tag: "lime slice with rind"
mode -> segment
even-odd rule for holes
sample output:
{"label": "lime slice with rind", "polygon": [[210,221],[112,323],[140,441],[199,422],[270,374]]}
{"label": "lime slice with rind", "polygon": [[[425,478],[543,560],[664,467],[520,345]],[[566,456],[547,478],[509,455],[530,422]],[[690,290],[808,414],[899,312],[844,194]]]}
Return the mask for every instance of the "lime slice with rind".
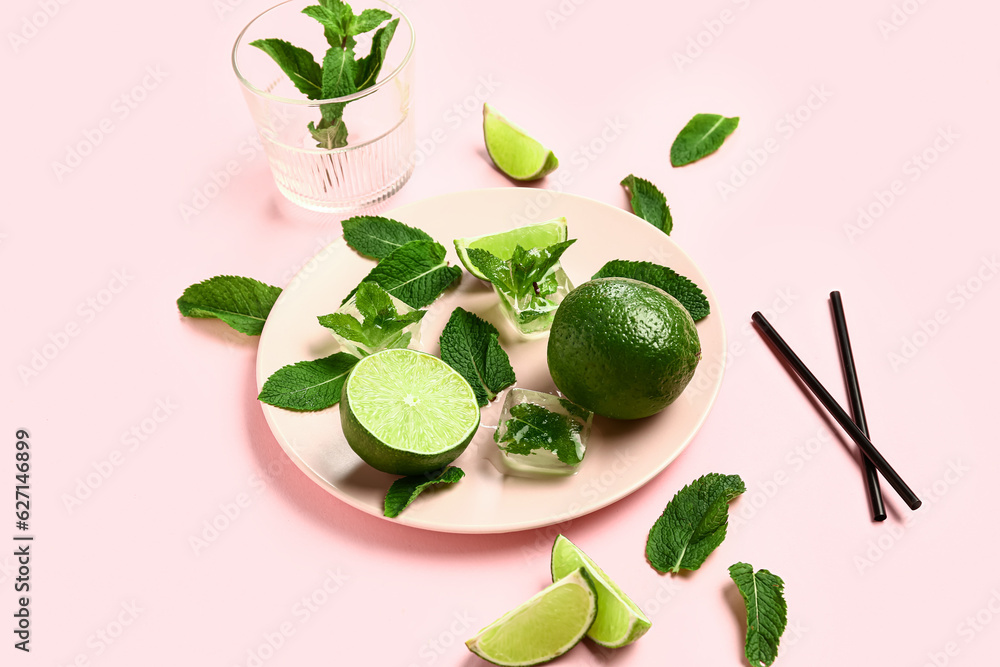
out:
{"label": "lime slice with rind", "polygon": [[559,163],[553,152],[531,137],[522,129],[513,124],[488,104],[484,104],[484,135],[486,147],[490,157],[499,170],[512,179],[524,181],[536,180],[555,170]]}
{"label": "lime slice with rind", "polygon": [[352,370],[343,388],[340,404],[342,429],[349,445],[363,460],[376,469],[395,475],[412,475],[430,472],[449,464],[463,452],[473,437],[480,423],[480,412],[474,392],[468,382],[450,366],[437,357],[411,349],[388,349],[364,358]]}
{"label": "lime slice with rind", "polygon": [[559,534],[553,545],[551,566],[553,581],[558,581],[581,568],[585,569],[594,584],[598,599],[598,610],[596,618],[586,635],[598,644],[611,648],[623,647],[637,640],[650,628],[651,622],[637,605],[581,550],[568,539]]}
{"label": "lime slice with rind", "polygon": [[454,239],[454,246],[461,262],[471,274],[483,280],[488,280],[468,258],[468,248],[477,248],[485,250],[502,260],[510,260],[516,247],[520,246],[526,250],[547,247],[554,244],[566,241],[568,237],[568,228],[566,218],[561,217],[551,220],[522,226],[502,232],[474,237]]}
{"label": "lime slice with rind", "polygon": [[473,653],[492,663],[505,666],[524,666],[541,664],[561,655],[581,641],[596,618],[598,599],[591,579],[584,568],[579,568],[560,579],[482,630],[465,644]]}

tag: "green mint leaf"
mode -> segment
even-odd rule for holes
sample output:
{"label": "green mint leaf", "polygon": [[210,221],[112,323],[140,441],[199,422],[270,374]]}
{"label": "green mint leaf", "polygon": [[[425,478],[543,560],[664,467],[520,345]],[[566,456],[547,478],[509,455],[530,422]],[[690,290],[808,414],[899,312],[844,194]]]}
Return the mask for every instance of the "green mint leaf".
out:
{"label": "green mint leaf", "polygon": [[[538,296],[544,296],[553,293],[557,287],[554,279],[548,280],[563,254],[576,240],[571,239],[542,248],[525,249],[520,246],[516,246],[511,260],[512,274],[517,296],[529,296],[533,293]],[[545,288],[541,289],[544,282]]]}
{"label": "green mint leaf", "polygon": [[658,287],[678,300],[690,313],[694,321],[698,321],[710,314],[710,306],[707,298],[700,288],[689,279],[664,266],[648,262],[621,260],[613,260],[606,263],[592,278],[618,277],[635,279]]}
{"label": "green mint leaf", "polygon": [[269,55],[289,78],[298,90],[309,99],[319,99],[323,97],[322,86],[323,73],[320,66],[309,51],[292,45],[286,41],[278,39],[258,39],[249,44],[260,49]]}
{"label": "green mint leaf", "polygon": [[[408,332],[403,332],[396,338],[384,344],[385,349],[406,348],[409,346],[413,336]],[[417,312],[423,312],[422,310]]]}
{"label": "green mint leaf", "polygon": [[317,317],[319,322],[322,326],[331,330],[343,338],[352,341],[371,347],[369,339],[361,323],[354,317],[345,313],[334,313]]}
{"label": "green mint leaf", "polygon": [[345,96],[357,92],[354,83],[354,70],[355,64],[353,50],[332,47],[326,51],[323,64],[322,92],[324,100]]}
{"label": "green mint leaf", "polygon": [[576,240],[572,239],[542,248],[525,249],[517,245],[510,260],[502,260],[485,250],[477,248],[467,248],[467,254],[470,260],[492,283],[518,301],[526,298],[547,296],[556,290],[557,284],[552,274],[562,255]]}
{"label": "green mint leaf", "polygon": [[440,337],[441,358],[464,377],[472,387],[480,407],[487,405],[502,389],[513,384],[516,378],[507,355],[500,346],[496,327],[475,315],[459,307],[454,310]]}
{"label": "green mint leaf", "polygon": [[348,313],[336,313],[318,317],[320,324],[332,330],[343,338],[364,345],[369,353],[392,347],[407,347],[412,337],[409,332],[402,331],[408,326],[422,319],[426,312],[422,310],[411,311],[403,314],[398,313],[390,295],[376,283],[362,282],[355,291],[355,306],[362,317],[360,321]]}
{"label": "green mint leaf", "polygon": [[[398,299],[414,308],[422,308],[430,304],[453,283],[460,278],[462,272],[460,268],[448,265],[445,259],[445,248],[434,241],[418,240],[406,244],[398,248],[381,260],[362,282],[374,282]],[[345,299],[344,303],[355,293],[356,289]]]}
{"label": "green mint leaf", "polygon": [[579,422],[565,415],[559,414],[539,405],[528,403],[521,403],[510,409],[511,418],[506,421],[506,430],[503,437],[499,438],[500,430],[496,431],[494,438],[503,450],[510,454],[529,455],[538,448],[553,452],[561,462],[570,465],[578,465],[582,459],[580,436],[583,427]]}
{"label": "green mint leaf", "polygon": [[727,118],[717,114],[696,114],[678,134],[671,147],[670,160],[674,167],[682,166],[696,161],[716,151],[724,141],[736,128],[739,122],[739,117]]}
{"label": "green mint leaf", "polygon": [[647,541],[646,554],[651,565],[660,572],[678,572],[682,569],[697,570],[713,550],[725,539],[728,520],[728,503],[746,490],[744,484],[739,475],[725,475],[710,473],[696,480],[679,491],[666,506],[662,514],[650,530]]}
{"label": "green mint leaf", "polygon": [[378,30],[373,37],[372,43],[369,55],[357,60],[355,83],[358,90],[363,90],[375,84],[384,62],[388,48],[399,22],[398,17]]}
{"label": "green mint leaf", "polygon": [[771,665],[776,658],[780,640],[787,624],[787,606],[784,597],[784,581],[764,568],[755,572],[750,564],[740,562],[730,566],[729,572],[744,600],[747,614],[747,628],[745,648],[745,655],[750,664],[756,667],[765,667]]}
{"label": "green mint leaf", "polygon": [[620,184],[630,193],[630,203],[634,214],[650,223],[668,235],[671,233],[673,224],[672,217],[664,195],[656,186],[646,180],[629,174]]}
{"label": "green mint leaf", "polygon": [[355,305],[365,320],[381,317],[390,317],[394,319],[398,316],[391,297],[384,289],[373,283],[362,283],[358,287],[355,297]]}
{"label": "green mint leaf", "polygon": [[444,469],[425,474],[403,477],[393,482],[386,494],[384,504],[384,516],[394,518],[410,505],[423,490],[430,486],[438,484],[454,484],[464,477],[464,470],[455,466],[450,466]]}
{"label": "green mint leaf", "polygon": [[[354,71],[355,65],[353,49],[347,48],[331,47],[326,53],[323,64],[322,94],[324,99],[330,99],[345,96],[356,92],[354,81]],[[338,123],[343,124],[341,119],[346,103],[321,104],[320,110],[324,121],[334,126]]]}
{"label": "green mint leaf", "polygon": [[312,361],[305,361],[283,367],[275,372],[266,380],[258,397],[260,401],[276,407],[301,411],[316,411],[328,408],[339,402],[343,385],[350,371],[358,361],[358,357],[342,352]]}
{"label": "green mint leaf", "polygon": [[348,245],[361,254],[377,260],[382,259],[398,248],[412,241],[423,240],[432,241],[431,237],[421,230],[406,225],[393,219],[376,216],[356,216],[342,221],[343,234]]}
{"label": "green mint leaf", "polygon": [[[388,294],[374,283],[362,283],[358,288],[356,304],[360,302],[362,292],[369,288],[374,288],[384,295],[385,301],[378,301],[365,317],[363,328],[372,349],[395,347],[406,347],[411,339],[411,335],[402,331],[411,324],[421,320],[427,311],[417,310],[402,314],[398,314]],[[364,304],[367,308],[370,304]]]}
{"label": "green mint leaf", "polygon": [[514,293],[514,282],[510,260],[502,260],[484,249],[469,247],[466,252],[470,261],[490,282],[508,293]]}
{"label": "green mint leaf", "polygon": [[270,311],[282,290],[249,278],[223,275],[211,278],[200,283],[189,286],[177,301],[177,305],[181,314],[187,317],[220,319],[239,332],[250,335],[259,335]]}
{"label": "green mint leaf", "polygon": [[391,13],[380,9],[364,9],[360,15],[353,16],[350,23],[348,33],[351,35],[356,35],[371,31],[392,17]]}
{"label": "green mint leaf", "polygon": [[353,15],[351,8],[340,2],[321,2],[320,5],[309,6],[303,9],[302,13],[320,22],[324,27],[324,33],[328,43],[332,47],[343,48],[349,46],[353,48],[353,40],[346,40],[350,35],[349,29]]}
{"label": "green mint leaf", "polygon": [[[308,126],[309,131],[317,143],[317,147],[327,149],[340,148],[347,145],[347,139],[348,131],[342,119],[338,119],[333,121],[327,121],[324,117],[317,126],[311,120]],[[321,110],[329,105],[322,105]]]}

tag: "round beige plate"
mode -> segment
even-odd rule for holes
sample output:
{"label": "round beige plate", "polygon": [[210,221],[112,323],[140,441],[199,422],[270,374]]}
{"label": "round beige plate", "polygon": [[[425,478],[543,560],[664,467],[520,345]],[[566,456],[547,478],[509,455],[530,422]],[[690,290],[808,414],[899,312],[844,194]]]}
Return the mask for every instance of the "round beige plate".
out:
{"label": "round beige plate", "polygon": [[[500,474],[493,436],[504,394],[483,410],[482,427],[456,464],[465,470],[466,477],[456,484],[424,493],[394,521],[424,529],[461,533],[496,533],[534,528],[569,520],[607,506],[641,487],[667,466],[692,441],[716,398],[725,364],[725,334],[717,302],[704,275],[676,244],[654,227],[623,210],[582,197],[528,188],[506,188],[452,193],[403,206],[385,215],[424,230],[448,249],[448,261],[458,264],[452,242],[453,238],[478,236],[564,215],[568,220],[569,236],[578,240],[563,256],[562,263],[573,284],[580,285],[611,259],[645,260],[665,264],[696,282],[708,296],[713,313],[697,324],[704,356],[692,383],[670,407],[648,419],[626,422],[596,417],[584,460],[575,476],[535,479]],[[375,263],[354,253],[341,238],[319,253],[293,279],[272,309],[258,345],[257,388],[279,367],[325,356],[338,351],[338,345],[316,316],[334,312],[348,292],[368,273]],[[314,413],[299,413],[262,405],[267,420],[280,446],[307,475],[342,501],[373,515],[382,518],[384,494],[395,477],[373,470],[352,452],[342,434],[337,407]],[[419,349],[439,355],[438,338],[453,309],[460,305],[497,325],[517,376],[517,387],[555,392],[546,364],[546,339],[521,340],[503,318],[490,285],[464,272],[460,283],[430,306],[423,322]]]}

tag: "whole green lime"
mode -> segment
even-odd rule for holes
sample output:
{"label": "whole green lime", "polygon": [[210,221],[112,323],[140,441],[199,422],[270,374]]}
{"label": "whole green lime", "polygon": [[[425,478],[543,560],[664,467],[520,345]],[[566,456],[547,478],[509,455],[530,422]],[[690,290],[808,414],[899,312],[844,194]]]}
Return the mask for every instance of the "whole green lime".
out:
{"label": "whole green lime", "polygon": [[568,294],[557,309],[550,331],[547,352],[548,366],[554,383],[568,399],[598,414],[617,419],[637,419],[655,414],[675,400],[689,383],[701,358],[701,345],[695,325],[688,311],[673,297],[653,285],[626,278],[601,278],[583,284]]}

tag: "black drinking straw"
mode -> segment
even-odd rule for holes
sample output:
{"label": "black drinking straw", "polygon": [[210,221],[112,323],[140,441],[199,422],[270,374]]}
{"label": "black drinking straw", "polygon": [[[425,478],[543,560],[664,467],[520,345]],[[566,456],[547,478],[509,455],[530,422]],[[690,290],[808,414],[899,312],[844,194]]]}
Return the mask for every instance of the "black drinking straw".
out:
{"label": "black drinking straw", "polygon": [[861,449],[867,458],[871,460],[878,470],[911,509],[918,509],[922,502],[896,472],[855,423],[839,405],[759,311],[753,314],[752,319],[817,398]]}
{"label": "black drinking straw", "polygon": [[[853,356],[851,344],[840,291],[833,291],[830,295],[843,370],[851,404],[853,419],[861,431],[870,439],[870,433],[868,428]],[[867,457],[862,457],[866,483],[873,521],[882,521],[886,519],[886,513],[876,468]]]}

